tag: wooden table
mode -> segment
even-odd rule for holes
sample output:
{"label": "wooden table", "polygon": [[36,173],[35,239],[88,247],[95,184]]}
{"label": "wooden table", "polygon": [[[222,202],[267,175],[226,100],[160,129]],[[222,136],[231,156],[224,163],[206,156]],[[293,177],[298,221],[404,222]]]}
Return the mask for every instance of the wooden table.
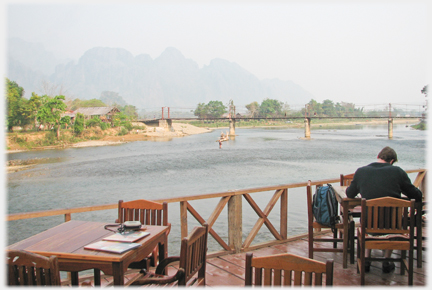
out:
{"label": "wooden table", "polygon": [[[347,268],[348,251],[349,245],[348,246],[349,239],[348,235],[349,225],[348,210],[360,205],[361,205],[361,198],[348,198],[346,195],[346,190],[347,186],[341,186],[333,185],[336,194],[336,198],[342,207],[343,209],[342,215],[343,217],[343,268]],[[352,249],[352,253],[350,259],[351,264],[355,263],[354,262],[354,257],[353,253],[354,245],[351,245]]]}
{"label": "wooden table", "polygon": [[60,271],[66,271],[71,272],[71,281],[72,285],[78,285],[78,272],[83,270],[94,269],[102,270],[105,274],[114,276],[114,285],[124,285],[124,274],[131,262],[140,261],[148,256],[157,245],[159,248],[159,259],[165,258],[167,254],[167,236],[169,227],[165,226],[147,226],[146,231],[151,234],[137,241],[141,246],[121,254],[117,254],[99,251],[88,250],[83,247],[99,240],[114,233],[103,228],[107,223],[84,221],[71,220],[7,247],[7,250],[24,250],[46,256],[56,255],[59,260],[59,265]]}

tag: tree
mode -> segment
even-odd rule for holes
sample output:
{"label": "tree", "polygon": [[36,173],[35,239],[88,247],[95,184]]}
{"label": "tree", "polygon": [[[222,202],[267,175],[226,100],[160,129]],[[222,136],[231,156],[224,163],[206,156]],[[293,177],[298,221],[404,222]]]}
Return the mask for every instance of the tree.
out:
{"label": "tree", "polygon": [[335,112],[336,113],[333,101],[327,99],[323,101],[322,108],[323,114],[327,116],[335,116]]}
{"label": "tree", "polygon": [[223,114],[227,112],[226,107],[221,101],[211,101],[207,104],[208,110],[208,114],[207,112],[208,117],[213,118],[218,118],[222,116]]}
{"label": "tree", "polygon": [[249,115],[253,118],[257,116],[259,111],[260,106],[259,106],[258,102],[254,101],[256,102],[253,102],[245,106],[249,112]]}
{"label": "tree", "polygon": [[84,130],[84,122],[85,118],[83,114],[81,113],[77,113],[75,117],[74,124],[74,131],[75,135],[80,135]]}
{"label": "tree", "polygon": [[285,116],[289,115],[291,111],[290,105],[287,103],[282,103],[282,112],[284,115]]}
{"label": "tree", "polygon": [[194,115],[201,119],[206,117],[208,113],[207,106],[203,103],[199,103],[197,106],[197,107],[194,112]]}
{"label": "tree", "polygon": [[282,115],[282,109],[283,103],[280,101],[273,99],[265,99],[261,104],[260,106],[259,113],[260,116],[268,118],[271,117],[277,117]]}
{"label": "tree", "polygon": [[311,100],[307,105],[307,112],[309,115],[310,116],[321,115],[323,111],[322,109],[322,105],[316,101],[312,99]]}
{"label": "tree", "polygon": [[138,118],[138,114],[136,110],[136,107],[132,105],[124,105],[126,106],[122,107],[119,108],[121,112],[125,114],[129,119],[130,120],[136,120]]}
{"label": "tree", "polygon": [[19,126],[23,127],[31,122],[29,117],[31,113],[28,106],[28,100],[23,97],[24,93],[24,89],[18,85],[15,81],[11,81],[6,78],[6,82],[7,92],[6,97],[7,115],[6,124],[9,131],[12,131],[13,126]]}
{"label": "tree", "polygon": [[28,103],[31,116],[30,116],[33,120],[34,124],[34,128],[36,129],[37,123],[37,115],[39,110],[42,105],[44,100],[43,97],[40,96],[33,92],[31,97]]}
{"label": "tree", "polygon": [[47,124],[51,127],[57,126],[57,139],[60,139],[60,127],[61,123],[67,122],[65,117],[62,121],[62,113],[64,113],[66,109],[66,104],[64,103],[65,97],[62,95],[52,98],[48,98],[46,102],[42,105],[38,113],[37,118],[40,122]]}

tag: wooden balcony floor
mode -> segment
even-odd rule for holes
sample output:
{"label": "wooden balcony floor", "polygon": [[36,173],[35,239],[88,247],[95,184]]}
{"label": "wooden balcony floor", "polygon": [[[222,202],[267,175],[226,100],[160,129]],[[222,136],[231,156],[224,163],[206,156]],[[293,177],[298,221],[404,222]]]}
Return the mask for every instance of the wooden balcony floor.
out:
{"label": "wooden balcony floor", "polygon": [[[226,255],[207,259],[206,280],[207,287],[240,287],[244,286],[245,258],[245,253],[240,253],[236,254]],[[326,259],[334,259],[334,286],[360,286],[360,276],[357,272],[356,264],[350,264],[348,260],[348,267],[343,270],[342,263],[342,253],[316,252],[313,258],[320,261],[326,261]],[[381,268],[381,263],[377,262],[372,262],[371,270],[366,275],[366,285],[371,286],[407,286],[408,275],[399,275],[399,263],[396,263],[396,269],[392,273],[384,274]],[[308,248],[307,237],[280,244],[251,251],[255,256],[262,256],[283,253],[290,253],[306,257]],[[423,251],[423,265],[421,269],[417,267],[416,251],[414,251],[414,286],[426,286],[427,266],[426,259],[426,251]],[[93,285],[92,277],[87,276],[80,279],[80,285]],[[111,276],[103,276],[102,286],[108,286],[112,281]],[[131,277],[135,276],[137,272],[132,272],[126,278],[125,282]],[[173,267],[168,270],[168,274],[172,274],[176,269]],[[324,247],[328,247],[329,243],[323,243]],[[380,255],[381,251],[376,251],[375,254]],[[392,255],[399,255],[398,250]]]}

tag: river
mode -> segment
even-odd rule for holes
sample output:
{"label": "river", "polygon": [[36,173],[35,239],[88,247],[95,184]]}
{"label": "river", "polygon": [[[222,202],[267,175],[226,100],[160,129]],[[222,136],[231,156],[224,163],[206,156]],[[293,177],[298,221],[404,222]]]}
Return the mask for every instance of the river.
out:
{"label": "river", "polygon": [[[331,178],[337,178],[342,173],[352,173],[359,167],[375,161],[378,153],[385,145],[394,148],[398,154],[399,162],[395,164],[405,169],[426,168],[427,131],[418,131],[402,124],[394,124],[394,139],[388,140],[386,125],[360,125],[348,127],[320,128],[311,130],[311,140],[303,140],[304,130],[283,128],[236,128],[237,138],[223,143],[221,150],[217,141],[222,129],[208,133],[173,139],[164,142],[148,141],[139,141],[113,146],[62,149],[37,151],[8,154],[7,159],[49,158],[50,162],[37,165],[30,169],[7,174],[7,213],[13,213],[116,203],[120,200],[155,199],[203,194],[258,187]],[[8,233],[7,244],[13,243],[35,234],[62,222],[63,216],[7,222]],[[289,191],[289,234],[306,233],[306,203],[303,189]],[[170,254],[178,255],[179,229],[179,213],[178,204],[169,204],[169,219],[173,226],[170,235]],[[72,219],[79,219],[114,222],[117,212],[113,210],[72,215]],[[191,203],[206,219],[216,204],[200,201]],[[256,213],[245,209],[249,206],[244,201],[244,232],[257,221]],[[263,210],[268,201],[270,194],[252,195]],[[217,222],[213,228],[225,239],[227,235],[226,224]],[[264,228],[257,237],[255,243],[271,238]],[[220,249],[209,238],[209,251]],[[278,212],[277,205],[273,211],[276,217]],[[194,225],[190,216],[190,228]],[[273,222],[277,228],[278,221]],[[410,175],[412,180],[416,175]]]}

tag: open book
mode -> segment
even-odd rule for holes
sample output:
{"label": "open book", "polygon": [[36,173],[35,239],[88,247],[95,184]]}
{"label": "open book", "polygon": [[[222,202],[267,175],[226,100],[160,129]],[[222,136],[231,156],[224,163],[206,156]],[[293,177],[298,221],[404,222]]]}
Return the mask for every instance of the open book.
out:
{"label": "open book", "polygon": [[138,243],[126,243],[122,242],[104,241],[103,240],[88,245],[83,248],[85,249],[92,250],[96,250],[108,252],[121,254],[127,251],[135,248],[140,246],[140,244]]}
{"label": "open book", "polygon": [[129,231],[131,232],[120,233],[116,233],[110,236],[103,238],[104,241],[114,241],[131,243],[136,241],[150,234],[149,232],[141,231]]}

